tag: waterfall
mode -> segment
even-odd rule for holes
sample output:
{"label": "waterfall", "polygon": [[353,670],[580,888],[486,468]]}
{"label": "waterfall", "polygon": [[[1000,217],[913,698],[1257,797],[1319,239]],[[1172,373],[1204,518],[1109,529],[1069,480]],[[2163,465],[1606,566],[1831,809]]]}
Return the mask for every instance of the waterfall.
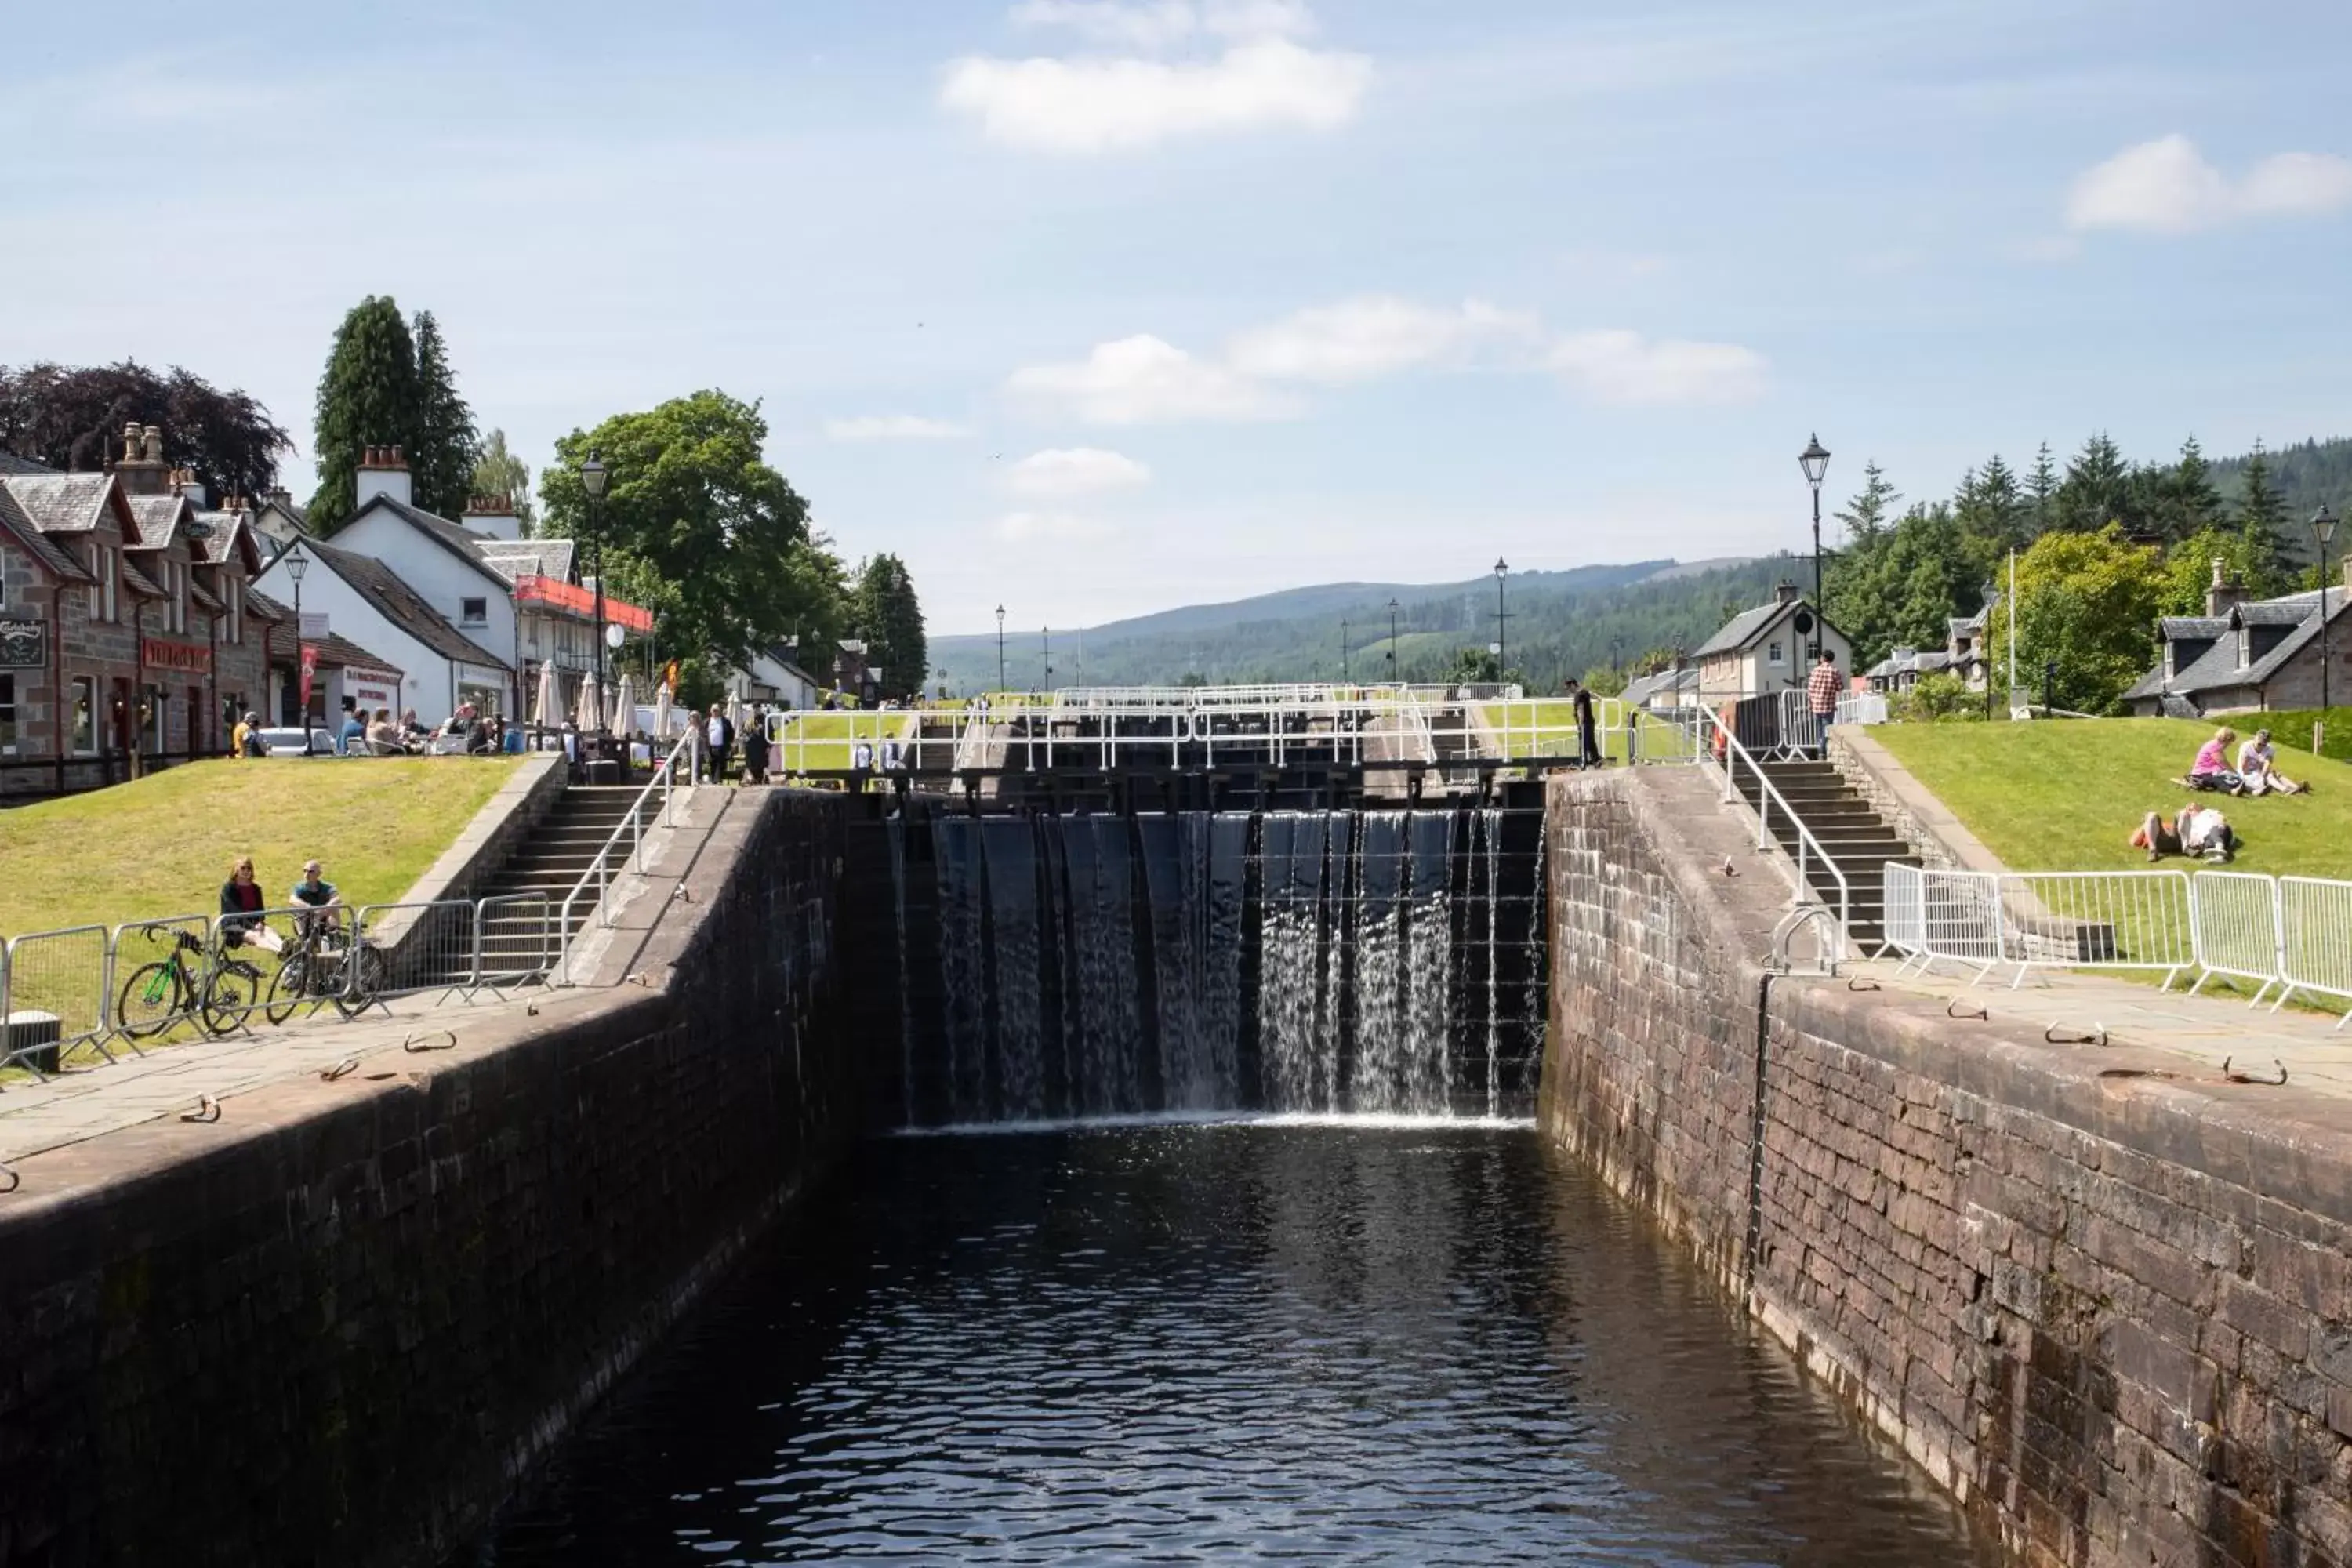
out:
{"label": "waterfall", "polygon": [[[904,1117],[908,1123],[1087,1118],[1172,1111],[1523,1113],[1534,1087],[1545,997],[1538,824],[1531,812],[1422,809],[955,817],[878,825],[892,835],[890,898],[897,921]],[[914,959],[939,975],[935,1004]]]}

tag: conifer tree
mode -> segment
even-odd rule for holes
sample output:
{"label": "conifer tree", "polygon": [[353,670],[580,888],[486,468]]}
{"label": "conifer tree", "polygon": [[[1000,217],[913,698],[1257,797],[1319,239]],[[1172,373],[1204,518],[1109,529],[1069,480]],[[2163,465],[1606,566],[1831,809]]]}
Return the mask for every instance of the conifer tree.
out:
{"label": "conifer tree", "polygon": [[413,321],[418,403],[414,422],[415,437],[408,456],[415,501],[425,510],[452,520],[462,515],[470,497],[478,444],[470,408],[458,393],[437,322],[430,311],[419,311]]}
{"label": "conifer tree", "polygon": [[363,448],[375,445],[415,448],[421,434],[417,418],[420,401],[415,347],[408,324],[391,297],[369,296],[349,312],[336,333],[318,391],[313,447],[320,483],[307,508],[311,528],[320,534],[332,534],[354,510],[355,477]]}
{"label": "conifer tree", "polygon": [[2238,532],[2246,539],[2252,557],[2266,563],[2270,574],[2284,577],[2292,568],[2284,533],[2288,515],[2284,496],[2272,482],[2268,456],[2262,439],[2257,438],[2245,464],[2236,519]]}
{"label": "conifer tree", "polygon": [[1874,460],[1867,460],[1864,471],[1864,485],[1847,504],[1846,508],[1832,514],[1837,521],[1844,525],[1850,541],[1866,545],[1886,528],[1888,516],[1902,497]]}
{"label": "conifer tree", "polygon": [[2045,440],[2039,447],[2034,466],[2028,482],[2028,490],[2031,500],[2031,535],[2037,538],[2055,525],[2054,498],[2059,481],[2049,444]]}
{"label": "conifer tree", "polygon": [[2081,451],[2072,459],[2055,494],[2056,527],[2071,531],[2096,532],[2111,521],[2122,523],[2128,531],[2137,525],[2132,494],[2132,473],[2117,445],[2103,431],[2088,438]]}
{"label": "conifer tree", "polygon": [[867,641],[869,663],[881,668],[884,693],[896,697],[919,697],[929,671],[929,654],[921,608],[904,563],[891,553],[876,554],[861,565],[852,597],[851,620],[856,635]]}

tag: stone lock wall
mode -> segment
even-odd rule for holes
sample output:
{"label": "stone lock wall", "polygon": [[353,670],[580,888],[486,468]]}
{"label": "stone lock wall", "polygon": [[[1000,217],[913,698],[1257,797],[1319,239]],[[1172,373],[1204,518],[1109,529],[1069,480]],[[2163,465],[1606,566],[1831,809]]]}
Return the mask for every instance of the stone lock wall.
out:
{"label": "stone lock wall", "polygon": [[528,1468],[780,1208],[820,1175],[862,1124],[865,1094],[846,1040],[834,943],[842,845],[836,801],[766,792],[735,801],[640,964],[648,984],[544,995],[534,1017],[438,1013],[457,1046],[433,1057],[383,1053],[335,1084],[303,1078],[235,1097],[209,1127],[167,1120],[18,1163],[26,1187],[0,1199],[0,1564],[320,1563],[354,1565],[436,1563],[478,1531]]}
{"label": "stone lock wall", "polygon": [[1688,1246],[1769,1329],[2030,1563],[2318,1568],[2352,1563],[2352,1122],[2335,1103],[2264,1089],[2188,1082],[2179,1059],[2119,1047],[2064,1051],[2028,1026],[1948,1018],[1937,1005],[1766,973],[1759,963],[1787,889],[1750,858],[1740,876],[1739,836],[1696,775],[1653,770],[1553,783],[1549,802],[1555,954],[1542,1124]]}

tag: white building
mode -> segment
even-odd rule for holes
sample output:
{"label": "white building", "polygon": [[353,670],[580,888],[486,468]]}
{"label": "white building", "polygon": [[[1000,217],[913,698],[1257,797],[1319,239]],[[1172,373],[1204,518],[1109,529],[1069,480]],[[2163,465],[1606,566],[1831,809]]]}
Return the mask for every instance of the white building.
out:
{"label": "white building", "polygon": [[817,708],[826,691],[791,658],[791,650],[778,646],[756,655],[746,667],[736,671],[728,682],[730,694],[744,701],[761,701],[803,710]]}
{"label": "white building", "polygon": [[1782,583],[1772,602],[1740,613],[1695,651],[1700,700],[1709,706],[1804,688],[1810,677],[1815,640],[1834,656],[1843,688],[1853,673],[1851,640],[1822,618],[1793,583]]}

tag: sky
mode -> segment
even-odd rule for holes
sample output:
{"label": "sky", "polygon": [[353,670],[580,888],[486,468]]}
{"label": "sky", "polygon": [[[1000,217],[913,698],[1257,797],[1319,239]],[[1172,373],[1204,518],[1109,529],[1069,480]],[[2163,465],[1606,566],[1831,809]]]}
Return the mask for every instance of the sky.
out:
{"label": "sky", "polygon": [[0,220],[0,362],[174,363],[261,397],[302,445],[285,482],[306,495],[313,391],[336,322],[369,292],[439,317],[465,395],[536,469],[562,433],[709,385],[761,403],[774,463],[846,558],[888,549],[907,561],[936,634],[1079,624],[1323,581],[1457,581],[1489,571],[1810,548],[1810,498],[1795,458],[1815,431],[1831,452],[1832,510],[1874,458],[1912,498],[1946,494],[1969,463],[2107,431],[2137,458],[2352,432],[2352,124],[2341,89],[2352,6],[2141,0],[1584,5],[1546,0],[698,0],[320,6],[310,0],[121,1],[99,21],[56,5],[11,19],[0,142],[14,152]]}

